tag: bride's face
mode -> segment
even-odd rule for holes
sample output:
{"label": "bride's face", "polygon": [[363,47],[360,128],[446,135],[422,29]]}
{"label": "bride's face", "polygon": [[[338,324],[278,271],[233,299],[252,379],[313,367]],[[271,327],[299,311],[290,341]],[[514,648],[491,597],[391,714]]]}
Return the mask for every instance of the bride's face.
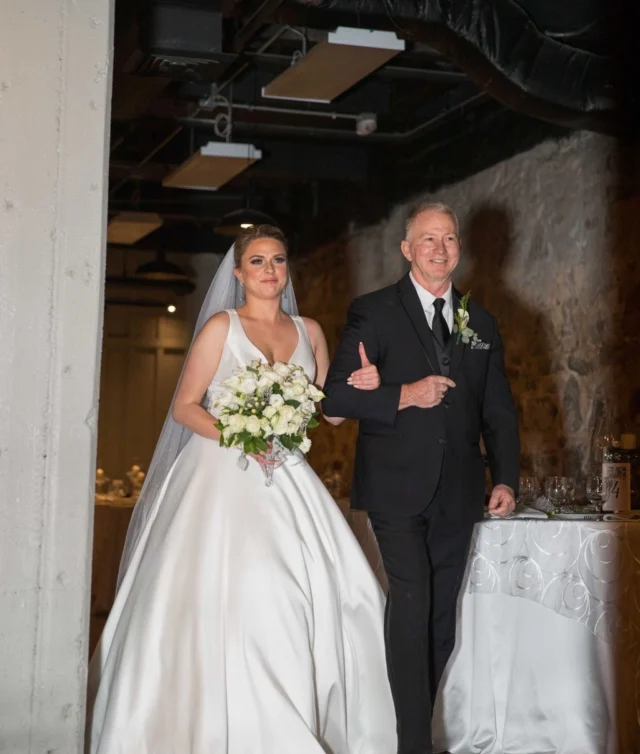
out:
{"label": "bride's face", "polygon": [[288,263],[286,249],[277,241],[270,238],[261,238],[253,241],[248,245],[241,260],[240,267],[235,269],[235,274],[244,286],[247,296],[253,296],[260,299],[272,299],[280,297],[288,281]]}

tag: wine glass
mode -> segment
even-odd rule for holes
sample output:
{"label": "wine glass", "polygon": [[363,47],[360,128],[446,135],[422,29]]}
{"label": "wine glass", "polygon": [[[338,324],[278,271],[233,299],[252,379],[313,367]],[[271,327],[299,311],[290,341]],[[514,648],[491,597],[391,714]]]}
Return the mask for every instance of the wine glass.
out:
{"label": "wine glass", "polygon": [[603,505],[608,495],[611,485],[611,480],[608,476],[603,478],[601,474],[591,474],[587,476],[586,485],[586,494],[588,499],[594,506],[598,513],[602,512]]}
{"label": "wine glass", "polygon": [[531,503],[535,501],[539,490],[539,485],[537,477],[520,477],[519,484],[519,492],[518,501],[524,503]]}
{"label": "wine glass", "polygon": [[568,481],[566,477],[552,476],[546,478],[545,487],[545,493],[547,497],[554,505],[554,512],[558,512],[560,509],[567,496],[568,485]]}
{"label": "wine glass", "polygon": [[564,503],[568,505],[572,503],[575,499],[576,485],[576,480],[572,477],[564,477],[565,481],[565,494]]}

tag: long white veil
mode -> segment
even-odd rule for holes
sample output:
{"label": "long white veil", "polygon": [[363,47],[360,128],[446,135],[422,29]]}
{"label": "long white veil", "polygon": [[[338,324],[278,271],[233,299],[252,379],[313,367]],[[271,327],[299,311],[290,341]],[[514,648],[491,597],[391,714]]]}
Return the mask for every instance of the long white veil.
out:
{"label": "long white veil", "polygon": [[[166,418],[143,486],[134,509],[127,533],[118,576],[118,589],[122,581],[150,517],[155,516],[158,507],[162,502],[160,495],[165,480],[175,461],[191,436],[191,431],[174,421],[172,414],[175,392]],[[234,245],[225,256],[217,271],[206,295],[197,320],[189,352],[195,339],[208,319],[219,311],[236,308],[242,305],[241,296],[241,287],[234,273]],[[290,277],[282,297],[282,307],[285,312],[293,316],[298,314],[297,305]],[[183,368],[178,385],[182,378]]]}

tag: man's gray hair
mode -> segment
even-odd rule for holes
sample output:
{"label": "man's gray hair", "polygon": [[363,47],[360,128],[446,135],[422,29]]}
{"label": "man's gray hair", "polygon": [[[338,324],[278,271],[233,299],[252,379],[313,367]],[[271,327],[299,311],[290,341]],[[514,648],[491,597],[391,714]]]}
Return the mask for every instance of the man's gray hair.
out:
{"label": "man's gray hair", "polygon": [[413,206],[407,216],[405,222],[405,238],[408,237],[414,222],[419,215],[425,212],[437,212],[448,215],[453,221],[455,226],[456,234],[459,235],[459,224],[457,216],[451,207],[442,202],[426,201],[422,201]]}

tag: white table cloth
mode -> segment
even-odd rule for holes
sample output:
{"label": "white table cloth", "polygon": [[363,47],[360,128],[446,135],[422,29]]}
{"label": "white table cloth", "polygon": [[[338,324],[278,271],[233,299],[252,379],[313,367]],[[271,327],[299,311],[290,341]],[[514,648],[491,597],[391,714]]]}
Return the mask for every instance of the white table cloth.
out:
{"label": "white table cloth", "polygon": [[457,645],[444,677],[433,720],[436,749],[458,754],[628,754],[640,752],[637,701],[640,688],[640,523],[532,521],[530,520],[487,521],[477,525],[459,605]]}

